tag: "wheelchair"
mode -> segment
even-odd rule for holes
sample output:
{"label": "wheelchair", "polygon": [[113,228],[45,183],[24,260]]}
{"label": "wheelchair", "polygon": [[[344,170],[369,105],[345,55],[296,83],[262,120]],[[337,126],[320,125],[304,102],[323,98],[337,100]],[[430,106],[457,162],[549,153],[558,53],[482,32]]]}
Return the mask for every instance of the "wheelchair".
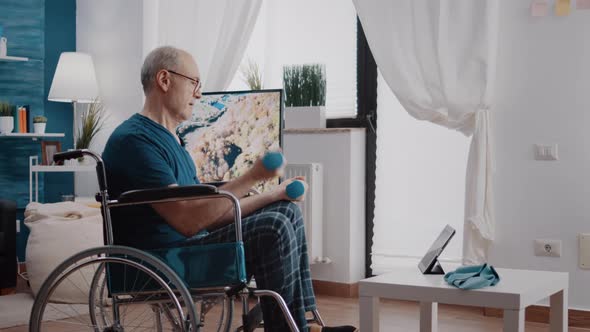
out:
{"label": "wheelchair", "polygon": [[[136,330],[175,331],[231,331],[235,300],[241,301],[242,313],[241,324],[235,331],[251,331],[264,325],[260,308],[260,297],[269,297],[278,305],[291,331],[299,331],[285,302],[277,292],[251,287],[246,275],[239,200],[231,193],[209,184],[129,191],[122,194],[116,199],[109,199],[105,167],[101,157],[95,153],[85,149],[59,153],[54,156],[55,163],[88,155],[96,161],[99,192],[95,197],[101,204],[106,245],[82,251],[65,260],[44,281],[35,299],[30,318],[29,331],[34,332],[52,330],[60,331],[89,330],[96,332],[119,332]],[[233,204],[236,242],[161,249],[143,250],[114,244],[110,210],[116,207],[205,198],[229,199]],[[325,326],[319,313],[315,309],[306,320]]]}

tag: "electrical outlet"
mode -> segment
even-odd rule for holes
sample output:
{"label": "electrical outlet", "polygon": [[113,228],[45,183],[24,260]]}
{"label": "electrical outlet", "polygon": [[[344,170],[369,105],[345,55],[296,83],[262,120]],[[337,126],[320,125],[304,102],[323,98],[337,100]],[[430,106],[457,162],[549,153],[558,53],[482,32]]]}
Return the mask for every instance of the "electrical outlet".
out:
{"label": "electrical outlet", "polygon": [[534,246],[535,256],[561,257],[561,247],[562,245],[561,240],[545,239],[536,239],[534,242]]}

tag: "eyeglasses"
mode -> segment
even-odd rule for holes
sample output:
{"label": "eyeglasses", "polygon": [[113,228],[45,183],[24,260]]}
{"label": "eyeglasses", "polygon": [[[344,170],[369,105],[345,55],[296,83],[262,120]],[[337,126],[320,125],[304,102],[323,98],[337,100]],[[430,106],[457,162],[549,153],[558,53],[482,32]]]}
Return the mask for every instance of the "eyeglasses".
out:
{"label": "eyeglasses", "polygon": [[171,70],[166,70],[171,73],[182,77],[187,79],[191,81],[191,82],[194,86],[193,94],[194,94],[200,89],[202,85],[201,81],[190,77],[179,73]]}

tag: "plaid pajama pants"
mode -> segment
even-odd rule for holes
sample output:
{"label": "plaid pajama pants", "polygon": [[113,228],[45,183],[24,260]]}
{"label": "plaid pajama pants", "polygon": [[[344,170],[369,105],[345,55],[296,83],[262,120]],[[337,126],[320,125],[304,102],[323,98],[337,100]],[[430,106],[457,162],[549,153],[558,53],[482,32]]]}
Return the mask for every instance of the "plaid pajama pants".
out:
{"label": "plaid pajama pants", "polygon": [[[286,201],[281,201],[262,208],[251,215],[242,219],[242,228],[246,262],[246,268],[248,276],[254,275],[258,288],[276,291],[282,296],[301,331],[307,331],[305,313],[316,309],[315,297],[312,286],[303,218],[300,209],[296,204]],[[288,326],[279,307],[273,299],[263,298],[262,303],[263,316],[265,325],[265,331],[289,331]],[[229,225],[212,232],[204,237],[187,240],[186,244],[205,244],[235,241],[235,229],[233,225]]]}

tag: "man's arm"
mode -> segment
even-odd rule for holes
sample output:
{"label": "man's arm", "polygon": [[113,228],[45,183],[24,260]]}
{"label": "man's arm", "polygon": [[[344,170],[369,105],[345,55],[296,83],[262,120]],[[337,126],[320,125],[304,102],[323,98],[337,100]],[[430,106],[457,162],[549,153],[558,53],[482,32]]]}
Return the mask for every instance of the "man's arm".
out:
{"label": "man's arm", "polygon": [[[212,229],[220,227],[233,221],[233,203],[226,199],[214,198],[216,199],[202,199],[160,203],[152,204],[152,207],[174,228],[180,233],[188,237],[192,236],[205,229]],[[229,191],[238,198],[243,197],[247,194],[254,185],[263,180],[275,177],[278,171],[269,171],[265,169],[260,159],[254,165],[251,170],[242,176],[220,187],[221,190]],[[254,196],[254,198],[244,198],[240,200],[243,217],[271,203],[286,198],[280,192],[274,191],[263,195]],[[284,186],[280,186],[280,187],[284,192]]]}
{"label": "man's arm", "polygon": [[[256,211],[275,202],[283,200],[289,200],[296,201],[303,200],[304,195],[294,199],[287,196],[286,189],[287,185],[296,180],[302,181],[305,186],[305,192],[307,189],[307,185],[304,177],[296,177],[282,182],[275,190],[243,198],[240,201],[240,205],[242,216],[242,218],[250,215]],[[222,218],[212,227],[212,229],[232,223],[234,220],[233,208],[224,214]]]}

